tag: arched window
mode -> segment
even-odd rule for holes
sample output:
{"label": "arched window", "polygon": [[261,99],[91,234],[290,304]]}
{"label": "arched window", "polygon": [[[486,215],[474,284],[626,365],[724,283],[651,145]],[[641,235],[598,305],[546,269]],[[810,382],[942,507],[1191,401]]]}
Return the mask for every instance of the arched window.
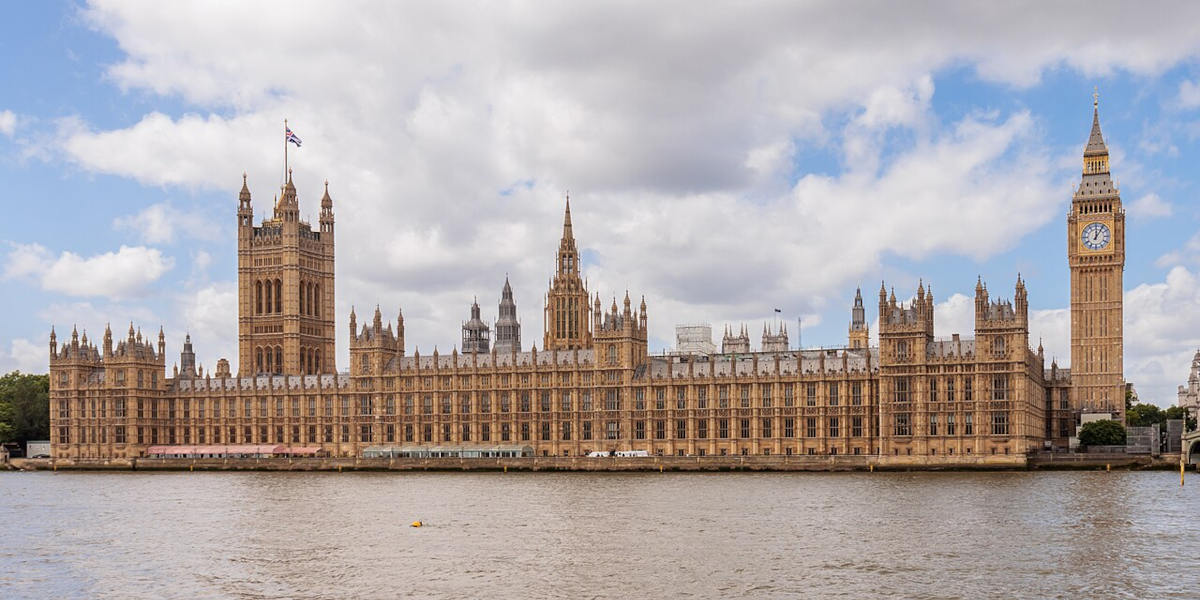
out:
{"label": "arched window", "polygon": [[261,314],[263,307],[263,296],[262,281],[255,281],[255,314]]}
{"label": "arched window", "polygon": [[321,373],[321,362],[320,351],[318,348],[314,353],[314,373]]}
{"label": "arched window", "polygon": [[281,280],[277,279],[275,281],[275,313],[282,313],[282,285]]}
{"label": "arched window", "polygon": [[264,294],[265,304],[263,311],[265,313],[271,313],[273,304],[272,300],[273,296],[273,287],[268,279],[265,285],[265,290]]}
{"label": "arched window", "polygon": [[282,352],[282,348],[278,345],[275,349],[275,373],[282,373],[283,361]]}
{"label": "arched window", "polygon": [[302,315],[306,314],[306,307],[305,303],[306,299],[306,284],[302,282],[299,287],[299,306],[300,314]]}
{"label": "arched window", "polygon": [[314,312],[314,304],[313,295],[314,287],[311,283],[306,285],[308,291],[307,294],[307,314],[311,316]]}
{"label": "arched window", "polygon": [[615,345],[610,345],[608,348],[608,364],[615,364],[617,361],[617,350]]}
{"label": "arched window", "polygon": [[314,302],[314,307],[313,316],[320,317],[320,291],[319,284],[314,284],[314,292],[316,299]]}
{"label": "arched window", "polygon": [[258,347],[255,351],[256,358],[255,363],[255,373],[263,373],[263,360],[264,360],[262,348]]}
{"label": "arched window", "polygon": [[274,372],[273,362],[273,353],[270,348],[267,348],[265,352],[265,361],[263,367],[260,371],[260,373],[270,373]]}

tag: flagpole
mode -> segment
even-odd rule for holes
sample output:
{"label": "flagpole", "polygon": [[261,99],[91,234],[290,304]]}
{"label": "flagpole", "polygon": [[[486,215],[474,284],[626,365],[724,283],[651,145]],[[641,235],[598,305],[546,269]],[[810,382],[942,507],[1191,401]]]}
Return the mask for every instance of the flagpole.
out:
{"label": "flagpole", "polygon": [[286,133],[288,128],[287,123],[286,117],[284,121],[285,125],[285,136],[284,140],[285,156],[285,168],[283,176],[284,185],[287,181],[288,161],[288,146],[287,148],[288,141]]}

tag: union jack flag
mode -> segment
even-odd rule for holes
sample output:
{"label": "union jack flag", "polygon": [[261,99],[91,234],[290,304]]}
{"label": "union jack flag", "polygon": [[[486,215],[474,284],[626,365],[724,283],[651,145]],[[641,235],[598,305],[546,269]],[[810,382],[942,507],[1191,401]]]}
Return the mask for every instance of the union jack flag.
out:
{"label": "union jack flag", "polygon": [[286,141],[294,143],[297,147],[301,147],[301,142],[300,138],[293,133],[290,127],[285,127],[285,137]]}

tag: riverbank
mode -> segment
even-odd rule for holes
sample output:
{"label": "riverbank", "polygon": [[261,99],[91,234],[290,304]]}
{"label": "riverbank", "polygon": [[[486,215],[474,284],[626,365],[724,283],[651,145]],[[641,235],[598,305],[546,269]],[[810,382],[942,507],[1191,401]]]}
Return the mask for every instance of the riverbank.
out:
{"label": "riverbank", "polygon": [[239,459],[151,459],[79,460],[13,459],[12,467],[30,471],[306,471],[575,471],[592,472],[615,471],[671,472],[690,471],[801,471],[824,472],[857,471],[973,471],[996,470],[1173,470],[1179,468],[1179,455],[1152,457],[1148,455],[1044,454],[1032,456],[991,455],[974,457],[900,456],[807,456],[599,457],[450,458],[291,458]]}

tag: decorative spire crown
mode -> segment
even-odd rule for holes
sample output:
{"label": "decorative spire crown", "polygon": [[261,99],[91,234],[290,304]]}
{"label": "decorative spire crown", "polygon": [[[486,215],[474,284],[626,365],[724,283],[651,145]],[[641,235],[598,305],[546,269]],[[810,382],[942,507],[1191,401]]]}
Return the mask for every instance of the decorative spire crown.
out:
{"label": "decorative spire crown", "polygon": [[1108,150],[1103,138],[1098,116],[1098,100],[1099,96],[1097,88],[1093,95],[1093,103],[1094,107],[1093,116],[1093,121],[1087,145],[1084,153],[1084,157],[1103,156],[1108,155]]}

